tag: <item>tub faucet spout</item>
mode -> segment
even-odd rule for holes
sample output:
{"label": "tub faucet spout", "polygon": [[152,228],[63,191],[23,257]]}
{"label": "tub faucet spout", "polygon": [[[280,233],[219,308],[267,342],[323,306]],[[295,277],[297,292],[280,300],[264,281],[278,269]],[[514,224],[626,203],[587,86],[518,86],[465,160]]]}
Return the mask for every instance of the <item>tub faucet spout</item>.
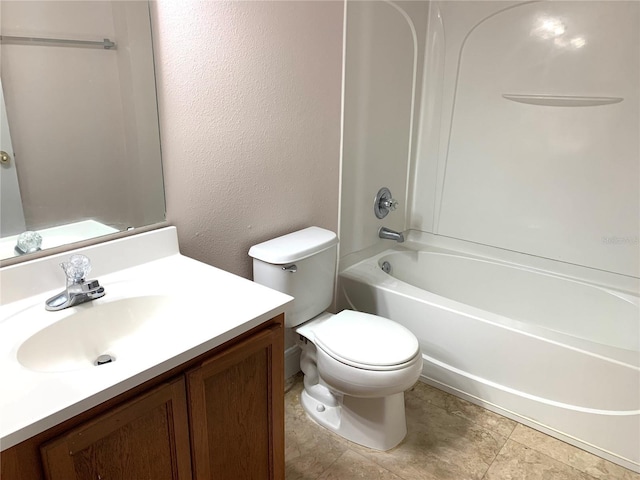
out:
{"label": "tub faucet spout", "polygon": [[400,243],[404,242],[404,237],[403,233],[392,230],[385,227],[380,227],[378,234],[380,238],[385,239],[394,240]]}

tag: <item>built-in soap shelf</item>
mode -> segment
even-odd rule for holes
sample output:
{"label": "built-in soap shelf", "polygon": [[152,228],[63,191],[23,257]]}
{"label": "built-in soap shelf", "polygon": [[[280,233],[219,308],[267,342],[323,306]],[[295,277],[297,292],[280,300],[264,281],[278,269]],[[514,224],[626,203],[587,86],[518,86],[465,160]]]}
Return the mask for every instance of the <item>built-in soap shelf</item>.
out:
{"label": "built-in soap shelf", "polygon": [[502,97],[508,100],[520,103],[535,105],[561,107],[577,107],[596,106],[614,104],[624,101],[622,97],[606,97],[584,96],[548,95],[533,95],[511,94],[503,94]]}

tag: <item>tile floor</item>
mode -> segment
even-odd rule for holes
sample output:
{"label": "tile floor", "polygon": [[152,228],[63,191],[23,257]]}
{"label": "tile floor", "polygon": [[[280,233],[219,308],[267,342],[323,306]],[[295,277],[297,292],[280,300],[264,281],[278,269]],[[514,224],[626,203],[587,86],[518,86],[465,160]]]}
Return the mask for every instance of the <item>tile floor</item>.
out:
{"label": "tile floor", "polygon": [[286,480],[334,479],[339,480],[363,479],[372,480],[463,480],[467,479],[500,480],[512,479],[545,480],[640,480],[640,475],[520,424],[420,382],[405,394],[408,435],[401,444],[388,452],[374,451],[346,441],[318,426],[308,419],[299,403],[299,396],[302,389],[302,378],[299,374],[288,381],[290,389],[285,396],[286,420]]}

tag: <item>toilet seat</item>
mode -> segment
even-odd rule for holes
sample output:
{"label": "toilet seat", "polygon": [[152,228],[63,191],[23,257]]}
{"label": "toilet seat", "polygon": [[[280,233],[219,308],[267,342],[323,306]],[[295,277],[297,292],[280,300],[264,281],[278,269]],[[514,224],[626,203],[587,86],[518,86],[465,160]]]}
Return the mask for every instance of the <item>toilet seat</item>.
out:
{"label": "toilet seat", "polygon": [[410,361],[402,365],[384,369],[361,368],[342,362],[316,345],[312,347],[306,347],[315,350],[315,358],[317,362],[317,371],[324,384],[328,386],[330,390],[349,396],[363,398],[378,398],[403,392],[412,386],[418,379],[422,371],[422,356],[419,351]]}
{"label": "toilet seat", "polygon": [[419,350],[419,345],[415,335],[401,325],[389,319],[365,313],[348,310],[344,310],[323,322],[313,329],[314,342],[317,347],[336,360],[342,363],[356,368],[375,371],[387,371],[404,369],[416,360]]}

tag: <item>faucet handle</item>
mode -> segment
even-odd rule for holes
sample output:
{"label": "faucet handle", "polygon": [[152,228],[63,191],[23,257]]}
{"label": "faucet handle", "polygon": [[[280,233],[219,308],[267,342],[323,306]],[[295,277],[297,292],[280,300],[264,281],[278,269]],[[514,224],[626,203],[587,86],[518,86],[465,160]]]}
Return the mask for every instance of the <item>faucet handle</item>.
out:
{"label": "faucet handle", "polygon": [[397,210],[398,203],[392,196],[390,190],[386,187],[382,187],[378,192],[374,200],[374,210],[375,216],[379,219],[383,218],[391,211]]}
{"label": "faucet handle", "polygon": [[66,275],[68,284],[73,284],[80,283],[88,275],[91,270],[91,263],[89,258],[84,255],[79,254],[75,254],[70,257],[68,262],[64,262],[60,264]]}
{"label": "faucet handle", "polygon": [[385,206],[389,211],[394,211],[396,210],[398,205],[398,201],[392,198],[390,198],[383,201],[384,208]]}

